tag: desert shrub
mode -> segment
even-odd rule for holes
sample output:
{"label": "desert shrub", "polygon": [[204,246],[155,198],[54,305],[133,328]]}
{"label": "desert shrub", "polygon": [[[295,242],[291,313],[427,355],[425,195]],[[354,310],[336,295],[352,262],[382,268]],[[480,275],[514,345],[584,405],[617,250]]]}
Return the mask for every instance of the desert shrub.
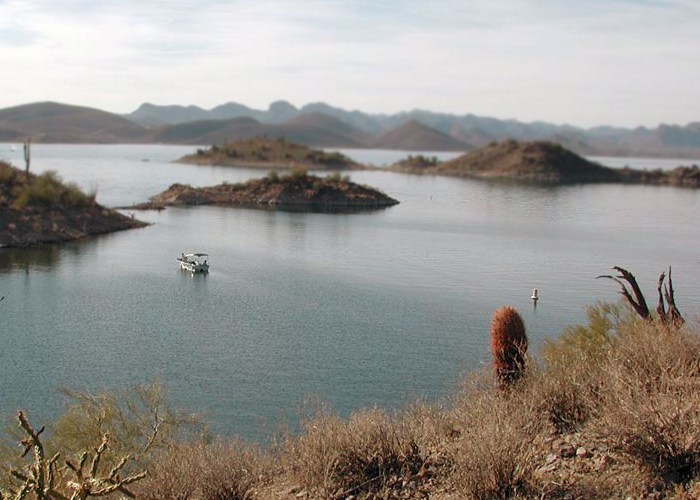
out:
{"label": "desert shrub", "polygon": [[266,481],[273,466],[268,457],[258,448],[234,439],[226,442],[218,442],[214,444],[203,444],[177,445],[162,453],[149,469],[147,479],[139,484],[136,490],[137,496],[146,500],[177,499],[197,498],[203,500],[241,500],[250,498],[253,489]]}
{"label": "desert shrub", "polygon": [[268,171],[267,178],[268,182],[272,183],[276,183],[279,182],[279,175],[277,171],[273,170],[269,172]]}
{"label": "desert shrub", "polygon": [[308,170],[304,167],[293,167],[289,172],[288,176],[293,180],[299,180],[303,179],[307,176],[308,172]]}
{"label": "desert shrub", "polygon": [[392,416],[383,411],[375,409],[355,413],[345,420],[322,411],[303,423],[303,431],[299,436],[287,438],[284,449],[285,465],[294,478],[305,487],[327,498],[344,498],[350,495],[378,495],[382,498],[393,498],[394,492],[410,488],[419,489],[422,481],[430,475],[428,471],[437,464],[429,453],[429,446],[425,440],[431,433],[425,433],[425,424],[417,425],[422,419],[414,413],[414,420]]}
{"label": "desert shrub", "polygon": [[495,392],[487,381],[488,376],[484,373],[478,378],[472,379],[455,402],[453,418],[460,430],[459,438],[451,448],[451,460],[454,464],[454,471],[449,483],[459,492],[459,498],[487,499],[525,497],[532,495],[536,488],[534,473],[536,466],[533,442],[546,432],[546,423],[539,417],[537,409],[529,394],[514,391],[507,393]]}
{"label": "desert shrub", "polygon": [[551,367],[557,365],[569,367],[574,363],[589,365],[599,363],[604,359],[604,355],[611,346],[618,331],[626,325],[636,325],[636,317],[634,312],[627,303],[621,302],[616,304],[599,302],[587,308],[588,325],[577,325],[566,327],[562,333],[555,339],[545,341],[541,351],[542,357],[546,364]]}
{"label": "desert shrub", "polygon": [[340,182],[342,178],[341,173],[338,171],[334,171],[327,176],[328,179],[335,182]]}
{"label": "desert shrub", "polygon": [[533,397],[538,401],[539,411],[554,427],[557,432],[569,432],[578,428],[588,420],[597,404],[595,395],[604,376],[601,371],[620,333],[638,325],[638,321],[632,309],[625,303],[612,304],[601,302],[587,308],[588,321],[586,325],[567,326],[558,338],[551,340],[546,340],[541,350],[544,365],[531,380],[531,387],[535,387],[536,393]]}
{"label": "desert shrub", "polygon": [[152,452],[180,441],[207,439],[206,430],[199,417],[172,409],[167,403],[164,389],[158,381],[148,384],[142,384],[120,391],[92,393],[88,391],[63,390],[67,400],[66,409],[53,425],[53,435],[48,442],[52,448],[61,450],[65,453],[75,454],[100,440],[105,433],[111,437],[111,447],[102,459],[107,463],[128,454],[143,465],[147,463]]}
{"label": "desert shrub", "polygon": [[659,324],[646,323],[619,336],[619,340],[603,370],[603,384],[596,398],[598,409],[595,421],[591,422],[591,427],[600,440],[667,484],[686,483],[700,474],[700,339],[697,334],[682,330],[670,330]]}
{"label": "desert shrub", "polygon": [[92,203],[95,199],[82,192],[76,184],[72,183],[63,183],[58,175],[53,171],[48,171],[38,176],[34,177],[28,182],[15,186],[14,191],[15,198],[14,205],[17,208],[23,208],[31,205],[48,206],[65,206],[70,207],[86,205]]}
{"label": "desert shrub", "polygon": [[553,368],[543,369],[531,374],[528,386],[538,413],[543,420],[549,422],[555,432],[560,433],[571,432],[579,429],[589,419],[592,409],[592,401],[591,394],[596,392],[596,385],[599,375],[589,370],[585,365],[574,364],[566,368],[559,366]]}

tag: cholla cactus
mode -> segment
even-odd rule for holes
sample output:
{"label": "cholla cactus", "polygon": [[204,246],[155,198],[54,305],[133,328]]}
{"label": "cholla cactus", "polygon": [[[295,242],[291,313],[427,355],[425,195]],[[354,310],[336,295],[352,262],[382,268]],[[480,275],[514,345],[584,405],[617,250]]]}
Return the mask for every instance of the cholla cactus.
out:
{"label": "cholla cactus", "polygon": [[33,460],[21,470],[12,470],[11,474],[17,480],[21,481],[21,486],[15,490],[0,493],[0,499],[22,500],[28,498],[35,498],[39,500],[82,500],[92,497],[106,496],[117,492],[130,498],[136,497],[125,487],[147,476],[145,471],[121,478],[120,473],[131,457],[126,456],[106,474],[100,474],[98,469],[101,458],[107,447],[108,437],[104,435],[101,444],[95,451],[88,467],[88,452],[83,452],[77,466],[68,460],[64,463],[74,476],[72,480],[62,474],[57,465],[60,456],[57,452],[51,459],[46,458],[45,449],[40,437],[45,428],[43,427],[37,432],[31,425],[23,412],[19,410],[18,419],[21,427],[27,436],[20,442],[24,447],[24,457],[33,449]]}
{"label": "cholla cactus", "polygon": [[493,356],[493,363],[499,388],[505,390],[515,381],[521,377],[525,367],[525,354],[527,350],[528,343],[522,318],[514,308],[509,306],[503,306],[494,312],[491,325],[491,349]]}

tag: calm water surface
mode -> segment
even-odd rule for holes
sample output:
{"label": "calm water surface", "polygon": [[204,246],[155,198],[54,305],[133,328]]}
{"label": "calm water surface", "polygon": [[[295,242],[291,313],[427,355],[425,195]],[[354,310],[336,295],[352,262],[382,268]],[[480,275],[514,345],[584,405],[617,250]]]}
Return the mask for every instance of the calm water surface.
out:
{"label": "calm water surface", "polygon": [[[0,413],[7,416],[19,408],[29,409],[37,421],[55,415],[62,406],[57,387],[120,388],[158,376],[165,381],[175,405],[202,411],[217,431],[260,440],[285,423],[293,423],[304,398],[317,397],[341,413],[372,405],[394,408],[420,397],[432,399],[451,394],[465,372],[489,362],[487,329],[493,308],[513,303],[523,314],[534,348],[567,325],[585,321],[585,307],[599,300],[618,300],[613,282],[593,279],[615,265],[626,266],[636,274],[651,298],[659,271],[673,264],[678,305],[688,318],[697,317],[700,294],[700,236],[696,228],[700,192],[673,188],[605,185],[540,188],[376,171],[350,173],[353,181],[375,185],[402,203],[378,212],[355,214],[293,213],[213,207],[181,208],[135,214],[152,226],[61,246],[27,250],[0,249],[1,340],[0,363]],[[51,169],[85,189],[97,192],[98,201],[112,207],[143,201],[177,181],[201,186],[265,175],[264,171],[182,165],[170,162],[195,148],[178,146],[99,146],[35,145],[31,165],[35,172]],[[205,251],[210,254],[211,274],[192,277],[177,270],[175,259],[182,251]],[[400,152],[348,150],[349,156],[381,165],[407,155]],[[20,152],[0,143],[0,156],[22,166]],[[539,287],[541,300],[535,311],[529,299],[532,288]],[[645,159],[639,166],[671,168],[679,163],[657,164]],[[625,158],[623,165],[642,161]]]}

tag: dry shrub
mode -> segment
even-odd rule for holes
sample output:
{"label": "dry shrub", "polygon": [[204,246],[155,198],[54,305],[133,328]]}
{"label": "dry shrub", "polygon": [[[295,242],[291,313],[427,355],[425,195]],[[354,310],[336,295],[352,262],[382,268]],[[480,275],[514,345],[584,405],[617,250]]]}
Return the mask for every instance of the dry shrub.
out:
{"label": "dry shrub", "polygon": [[700,474],[700,339],[696,334],[663,326],[659,323],[637,325],[636,330],[620,333],[617,345],[604,368],[604,384],[597,399],[600,408],[590,426],[601,440],[666,484],[686,483]]}
{"label": "dry shrub", "polygon": [[284,452],[287,469],[300,484],[326,498],[344,498],[349,495],[366,496],[377,494],[384,498],[391,498],[403,490],[404,498],[407,489],[419,490],[422,484],[432,476],[435,468],[441,465],[439,458],[431,452],[436,437],[435,430],[448,428],[435,418],[435,413],[420,405],[421,410],[412,410],[408,416],[392,415],[377,409],[361,411],[352,415],[346,420],[322,411],[303,423],[302,435],[287,438]]}
{"label": "dry shrub", "polygon": [[597,405],[596,394],[603,375],[602,368],[608,361],[609,352],[614,349],[619,331],[641,323],[634,317],[634,311],[625,303],[614,304],[606,303],[598,303],[587,308],[587,324],[566,327],[562,334],[556,339],[546,340],[542,348],[543,368],[530,377],[530,389],[534,391],[533,398],[539,401],[539,409],[557,432],[570,432],[580,428],[589,418]]}
{"label": "dry shrub", "polygon": [[163,454],[149,469],[147,479],[139,485],[137,496],[146,500],[173,499],[178,500],[195,499],[208,500],[239,500],[248,499],[255,487],[265,482],[272,467],[269,459],[256,447],[235,440],[209,445],[202,444],[180,445]]}
{"label": "dry shrub", "polygon": [[453,411],[455,420],[461,428],[461,436],[452,448],[451,459],[454,463],[454,472],[451,479],[453,486],[464,498],[485,499],[524,497],[533,494],[535,488],[533,474],[536,467],[534,441],[543,435],[546,425],[538,415],[528,393],[515,391],[506,394],[486,389],[476,379],[475,388],[465,390],[456,403]]}

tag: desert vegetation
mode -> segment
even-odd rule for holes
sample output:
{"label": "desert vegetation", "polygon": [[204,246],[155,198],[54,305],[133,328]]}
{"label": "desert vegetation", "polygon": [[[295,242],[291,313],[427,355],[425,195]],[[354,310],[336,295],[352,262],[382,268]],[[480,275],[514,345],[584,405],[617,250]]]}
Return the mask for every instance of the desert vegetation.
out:
{"label": "desert vegetation", "polygon": [[84,193],[76,184],[63,182],[55,172],[48,171],[38,175],[29,172],[29,162],[27,157],[27,166],[25,172],[0,161],[0,245],[4,247],[23,247],[44,243],[52,243],[80,239],[95,235],[145,226],[146,224],[99,205],[95,200],[96,192]]}
{"label": "desert vegetation", "polygon": [[[117,394],[70,393],[65,413],[41,432],[21,413],[1,452],[3,498],[86,498],[100,494],[115,497],[198,499],[385,499],[434,498],[440,500],[510,498],[698,498],[700,487],[700,326],[665,320],[656,311],[643,318],[626,299],[617,304],[599,303],[589,307],[587,324],[571,326],[542,346],[538,357],[524,354],[525,333],[521,318],[510,307],[496,310],[491,327],[496,344],[518,347],[517,357],[502,357],[518,370],[518,377],[507,376],[508,390],[500,390],[504,380],[487,367],[470,374],[449,400],[438,403],[417,402],[395,413],[371,407],[342,418],[321,405],[302,419],[300,432],[277,435],[263,447],[233,438],[212,438],[197,417],[169,409],[159,384]],[[36,484],[52,485],[41,497]],[[21,440],[23,448],[8,445]]]}
{"label": "desert vegetation", "polygon": [[305,167],[297,166],[282,175],[273,170],[261,179],[252,179],[246,182],[234,184],[225,183],[215,186],[195,188],[189,185],[175,184],[163,192],[151,197],[149,202],[132,207],[138,209],[159,209],[170,206],[217,204],[222,205],[269,209],[273,208],[290,210],[304,208],[314,210],[328,211],[376,209],[395,205],[400,203],[373,187],[353,183],[348,175],[342,175],[336,171],[322,177],[310,175]]}
{"label": "desert vegetation", "polygon": [[5,163],[0,162],[0,206],[11,207],[21,209],[29,206],[48,207],[76,207],[94,204],[95,198],[95,193],[84,194],[75,183],[64,183],[54,171],[47,171],[39,176],[23,172]]}
{"label": "desert vegetation", "polygon": [[364,168],[342,153],[315,149],[288,140],[283,137],[271,138],[264,136],[258,136],[252,138],[239,140],[221,145],[214,145],[207,149],[197,149],[195,154],[183,157],[179,161],[185,163],[271,168],[292,168],[305,167],[335,170]]}

